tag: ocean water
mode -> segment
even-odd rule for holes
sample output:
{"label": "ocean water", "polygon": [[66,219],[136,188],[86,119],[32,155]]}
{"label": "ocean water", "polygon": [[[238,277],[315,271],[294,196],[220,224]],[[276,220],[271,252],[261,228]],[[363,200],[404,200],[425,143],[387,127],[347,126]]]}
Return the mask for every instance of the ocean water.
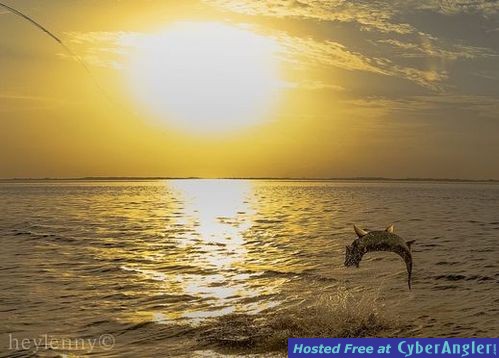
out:
{"label": "ocean water", "polygon": [[[215,356],[227,353],[283,355],[268,338],[280,334],[331,332],[349,336],[498,337],[499,330],[499,185],[474,183],[279,181],[219,180],[159,180],[155,181],[61,181],[0,183],[0,348],[4,356],[31,356],[33,344],[26,349],[13,344],[24,338],[82,339],[112,335],[114,347],[44,347],[37,350],[36,356],[86,356],[152,356],[161,353],[173,356]],[[353,223],[367,229],[381,229],[393,223],[397,234],[407,240],[417,240],[413,247],[414,266],[412,291],[407,290],[405,264],[393,252],[367,254],[358,269],[343,266],[345,246],[355,239]],[[349,316],[364,309],[369,312],[367,328],[357,329]]]}

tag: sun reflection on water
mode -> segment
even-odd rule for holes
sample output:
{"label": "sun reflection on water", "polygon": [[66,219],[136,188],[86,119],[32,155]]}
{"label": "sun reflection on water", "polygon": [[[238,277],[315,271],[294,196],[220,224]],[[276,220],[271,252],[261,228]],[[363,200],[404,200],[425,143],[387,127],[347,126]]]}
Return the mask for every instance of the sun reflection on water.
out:
{"label": "sun reflection on water", "polygon": [[[246,181],[194,180],[179,180],[168,183],[171,189],[178,194],[183,204],[183,214],[179,219],[178,224],[192,224],[194,229],[190,236],[183,237],[179,244],[187,247],[194,245],[194,249],[188,260],[206,273],[201,274],[187,274],[181,273],[177,275],[177,280],[182,283],[184,294],[205,298],[211,301],[209,310],[185,312],[185,317],[204,317],[233,312],[237,308],[233,305],[226,306],[232,300],[241,296],[249,296],[253,294],[245,284],[248,275],[239,273],[234,267],[243,265],[246,253],[243,234],[252,224],[253,210],[247,201],[251,191],[251,183]],[[207,275],[206,271],[212,272]]]}

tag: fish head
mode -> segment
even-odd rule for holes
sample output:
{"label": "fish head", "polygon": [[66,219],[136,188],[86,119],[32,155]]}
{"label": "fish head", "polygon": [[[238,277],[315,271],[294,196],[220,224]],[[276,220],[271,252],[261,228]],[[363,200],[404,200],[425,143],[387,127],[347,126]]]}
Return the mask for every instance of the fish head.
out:
{"label": "fish head", "polygon": [[348,245],[347,247],[346,245],[345,260],[344,264],[346,267],[350,267],[354,266],[358,267],[360,262],[362,258],[362,256],[359,250],[355,247],[352,245]]}

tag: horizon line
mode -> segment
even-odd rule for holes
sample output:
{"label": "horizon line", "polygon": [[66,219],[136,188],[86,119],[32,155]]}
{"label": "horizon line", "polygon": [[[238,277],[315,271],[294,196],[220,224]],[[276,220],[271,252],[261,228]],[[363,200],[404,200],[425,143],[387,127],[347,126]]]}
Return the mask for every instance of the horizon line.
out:
{"label": "horizon line", "polygon": [[20,177],[0,178],[0,182],[15,181],[92,181],[124,181],[128,180],[132,181],[149,180],[233,180],[278,180],[301,181],[339,181],[343,180],[348,181],[421,181],[446,182],[499,182],[499,179],[492,178],[484,179],[445,178],[419,177],[410,177],[400,178],[372,176],[344,177],[206,177],[188,176],[184,177],[154,176],[86,176],[82,177]]}

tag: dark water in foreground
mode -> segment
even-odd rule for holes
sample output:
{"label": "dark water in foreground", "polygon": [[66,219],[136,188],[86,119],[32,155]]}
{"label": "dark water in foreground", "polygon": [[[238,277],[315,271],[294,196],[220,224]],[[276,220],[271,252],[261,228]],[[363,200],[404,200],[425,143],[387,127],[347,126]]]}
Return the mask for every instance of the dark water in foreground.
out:
{"label": "dark water in foreground", "polygon": [[[159,353],[200,357],[236,351],[240,355],[275,351],[275,346],[265,341],[279,330],[281,334],[317,334],[317,325],[331,326],[327,332],[336,332],[332,326],[339,325],[344,333],[352,323],[348,315],[365,310],[370,331],[354,330],[350,335],[461,336],[497,337],[499,333],[499,185],[490,184],[314,182],[212,180],[176,180],[172,181],[0,183],[0,347],[3,355],[28,356],[30,349],[11,350],[13,338],[55,337],[60,340],[97,337],[110,333],[115,341],[113,349],[94,348],[91,353],[98,356],[152,356]],[[371,229],[380,229],[394,222],[396,233],[408,240],[415,240],[413,291],[407,289],[405,268],[401,259],[390,252],[367,255],[359,269],[343,268],[344,247],[354,239],[352,223]],[[57,356],[61,353],[79,356],[90,353],[84,349],[39,349],[38,356]],[[290,327],[298,321],[301,327]],[[385,322],[377,329],[378,320]]]}

